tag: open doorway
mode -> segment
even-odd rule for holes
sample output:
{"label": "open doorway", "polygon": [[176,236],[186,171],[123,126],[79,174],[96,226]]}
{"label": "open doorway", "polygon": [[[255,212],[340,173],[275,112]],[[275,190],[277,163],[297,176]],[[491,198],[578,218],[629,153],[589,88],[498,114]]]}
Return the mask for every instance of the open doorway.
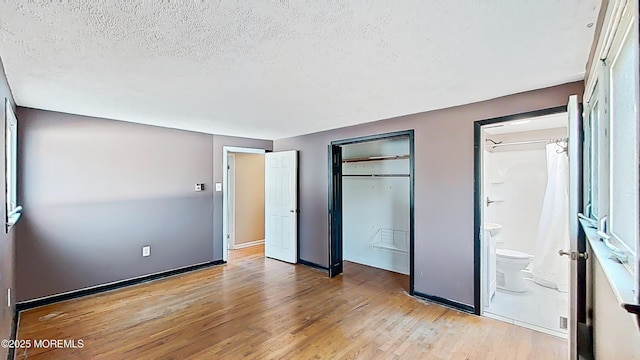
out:
{"label": "open doorway", "polygon": [[252,248],[264,255],[265,223],[265,150],[248,148],[232,147],[223,147],[223,165],[225,173],[223,179],[223,233],[225,237],[223,252],[224,260],[228,262],[228,252],[241,249]]}
{"label": "open doorway", "polygon": [[476,205],[479,210],[482,227],[480,232],[481,288],[481,315],[497,319],[564,338],[568,337],[570,266],[570,259],[559,255],[557,250],[570,248],[569,164],[568,151],[568,116],[565,110],[540,116],[522,117],[481,125],[480,154],[480,185],[481,203]]}
{"label": "open doorway", "polygon": [[357,264],[406,275],[406,291],[413,293],[413,231],[414,227],[413,204],[413,131],[407,131],[336,141],[329,146],[330,171],[330,202],[329,206],[330,224],[330,260],[329,275],[333,277],[348,271],[343,262]]}

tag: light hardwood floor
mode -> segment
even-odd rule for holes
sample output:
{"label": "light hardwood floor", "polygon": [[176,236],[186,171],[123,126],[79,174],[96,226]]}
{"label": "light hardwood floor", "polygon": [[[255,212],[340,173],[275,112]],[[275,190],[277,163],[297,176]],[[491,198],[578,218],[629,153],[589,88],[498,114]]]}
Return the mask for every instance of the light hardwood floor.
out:
{"label": "light hardwood floor", "polygon": [[263,257],[263,246],[232,251],[228,264],[143,284],[33,309],[20,314],[18,339],[83,339],[84,347],[80,349],[21,349],[16,351],[16,359],[232,359],[240,358],[273,359],[566,359],[566,340],[486,318],[478,317],[418,300],[407,295],[408,277],[352,263],[345,263],[345,275],[330,280],[325,273],[305,266],[288,264]]}

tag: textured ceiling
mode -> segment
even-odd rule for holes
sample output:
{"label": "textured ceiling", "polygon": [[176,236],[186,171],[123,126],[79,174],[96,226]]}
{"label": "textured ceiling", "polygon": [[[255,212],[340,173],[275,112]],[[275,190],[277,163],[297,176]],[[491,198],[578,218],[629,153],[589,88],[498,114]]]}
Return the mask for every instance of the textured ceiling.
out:
{"label": "textured ceiling", "polygon": [[355,1],[337,2],[315,1],[160,1],[144,2],[122,1],[4,1],[0,2],[0,53],[16,102],[22,106],[221,134],[274,139],[453,106],[582,79],[595,27],[586,26],[596,20],[600,0],[505,0]]}

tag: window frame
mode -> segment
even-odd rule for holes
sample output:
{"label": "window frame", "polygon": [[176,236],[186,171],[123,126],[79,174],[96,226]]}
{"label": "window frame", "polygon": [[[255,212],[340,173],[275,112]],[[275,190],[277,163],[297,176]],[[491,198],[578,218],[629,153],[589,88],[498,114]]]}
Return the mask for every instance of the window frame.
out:
{"label": "window frame", "polygon": [[[613,129],[615,125],[612,96],[613,87],[611,74],[629,36],[632,36],[631,32],[637,29],[637,17],[630,13],[630,6],[626,6],[623,12],[622,18],[618,25],[614,35],[612,43],[606,58],[604,59],[606,79],[606,94],[608,115],[607,117],[608,131],[609,129],[607,148],[606,169],[608,169],[607,196],[607,219],[605,232],[609,237],[614,246],[622,250],[627,259],[619,259],[631,274],[637,275],[637,252],[632,249],[625,239],[621,239],[615,231],[612,220],[614,213],[613,190],[613,180],[614,176],[613,161],[615,154],[613,149],[614,141],[612,137]],[[636,214],[636,219],[640,214],[637,207],[638,202],[636,198],[635,208]],[[636,127],[636,136],[635,143],[639,141]],[[638,115],[638,110],[636,106],[636,122]],[[638,196],[638,189],[636,185],[636,196]],[[636,222],[635,232],[637,232],[638,227]],[[631,62],[637,65],[637,60]],[[636,146],[636,160],[638,149]],[[637,242],[637,238],[632,240]]]}
{"label": "window frame", "polygon": [[[590,170],[588,184],[591,190],[583,195],[585,204],[590,201],[592,205],[590,209],[585,209],[585,217],[598,224],[598,235],[607,245],[615,256],[632,276],[637,279],[639,275],[637,260],[638,250],[634,251],[611,230],[612,199],[612,166],[614,154],[611,136],[612,132],[612,101],[611,70],[623,48],[626,39],[638,25],[637,7],[631,2],[623,0],[616,3],[612,12],[612,24],[597,64],[592,67],[590,80],[585,92],[588,99],[587,108],[590,149],[591,156],[589,166],[584,168]],[[636,130],[636,142],[640,136]],[[636,106],[636,117],[638,117],[638,110]],[[636,207],[635,212],[640,212]]]}
{"label": "window frame", "polygon": [[5,204],[5,232],[8,233],[13,225],[18,221],[22,207],[18,205],[17,192],[17,161],[18,121],[10,101],[5,97],[5,195],[6,199]]}

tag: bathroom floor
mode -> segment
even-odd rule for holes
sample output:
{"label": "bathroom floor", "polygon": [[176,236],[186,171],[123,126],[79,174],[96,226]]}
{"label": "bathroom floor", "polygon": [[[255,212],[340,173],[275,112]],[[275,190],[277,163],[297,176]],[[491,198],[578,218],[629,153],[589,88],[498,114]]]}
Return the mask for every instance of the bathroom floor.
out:
{"label": "bathroom floor", "polygon": [[525,279],[525,283],[527,288],[526,292],[520,293],[515,293],[497,289],[495,294],[489,306],[485,307],[483,315],[492,318],[564,338],[568,337],[568,330],[560,328],[560,316],[567,318],[569,309],[568,304],[568,293],[560,292],[556,290],[541,286],[529,279]]}

